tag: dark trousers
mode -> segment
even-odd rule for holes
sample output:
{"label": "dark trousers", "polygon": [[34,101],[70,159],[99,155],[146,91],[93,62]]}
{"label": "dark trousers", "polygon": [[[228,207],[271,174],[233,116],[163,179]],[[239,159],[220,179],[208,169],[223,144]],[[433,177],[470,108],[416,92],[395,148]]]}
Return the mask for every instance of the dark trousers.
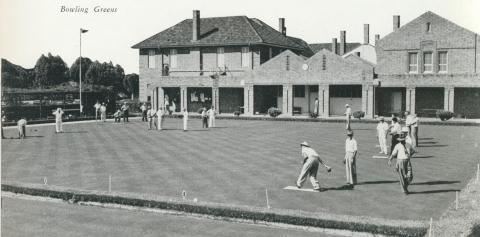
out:
{"label": "dark trousers", "polygon": [[202,120],[203,120],[203,124],[202,127],[204,128],[208,128],[208,117],[203,117]]}
{"label": "dark trousers", "polygon": [[146,111],[142,111],[142,121],[143,121],[147,122],[148,121],[147,116],[147,111],[145,110]]}
{"label": "dark trousers", "polygon": [[123,122],[129,122],[128,119],[129,114],[128,110],[125,110],[123,114]]}
{"label": "dark trousers", "polygon": [[120,122],[121,118],[120,120],[120,117],[115,117],[115,122]]}
{"label": "dark trousers", "polygon": [[392,153],[394,148],[395,148],[395,146],[398,142],[397,138],[400,136],[397,134],[393,134],[395,135],[392,135],[391,145],[391,149],[390,154]]}
{"label": "dark trousers", "polygon": [[415,137],[411,139],[415,139],[417,147],[419,143],[418,142],[418,126],[416,127],[411,128],[414,129],[415,129]]}

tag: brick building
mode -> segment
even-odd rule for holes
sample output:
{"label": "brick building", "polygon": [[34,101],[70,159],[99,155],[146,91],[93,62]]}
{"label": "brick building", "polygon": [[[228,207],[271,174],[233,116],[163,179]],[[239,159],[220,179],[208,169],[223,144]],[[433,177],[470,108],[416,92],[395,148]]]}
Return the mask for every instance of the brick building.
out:
{"label": "brick building", "polygon": [[408,23],[400,27],[400,16],[393,16],[393,32],[378,41],[376,46],[377,58],[376,72],[380,82],[375,94],[377,113],[381,115],[388,115],[393,112],[410,111],[421,116],[432,116],[437,109],[449,110],[463,116],[480,118],[480,63],[480,52],[479,48],[480,40],[477,34],[453,23],[431,12],[427,12]]}
{"label": "brick building", "polygon": [[[368,116],[373,116],[373,65],[355,55],[341,56],[358,47],[360,43],[346,43],[346,31],[341,31],[339,43],[335,38],[332,43],[309,45],[304,40],[286,35],[285,19],[279,18],[279,29],[276,30],[259,20],[244,16],[200,18],[200,11],[193,11],[193,19],[187,19],[133,46],[140,50],[140,100],[151,100],[155,108],[164,103],[164,97],[170,104],[175,103],[178,111],[182,108],[186,108],[190,111],[196,111],[200,108],[214,106],[222,113],[230,113],[241,110],[248,115],[267,112],[269,107],[280,107],[284,115],[291,115],[295,113],[306,114],[314,111],[314,102],[317,97],[320,103],[320,113],[324,116],[343,113],[345,103],[350,103],[355,110],[365,110]],[[333,49],[334,53],[325,48]]]}
{"label": "brick building", "polygon": [[215,106],[220,113],[230,113],[241,110],[247,115],[266,113],[269,107],[279,107],[284,115],[308,114],[314,111],[315,97],[319,100],[319,114],[324,117],[343,114],[345,104],[349,103],[354,111],[360,110],[366,112],[366,117],[411,111],[422,116],[432,116],[437,109],[445,109],[471,117],[480,117],[479,90],[480,86],[478,61],[480,54],[477,48],[480,42],[476,34],[430,12],[424,14],[400,28],[400,16],[394,16],[394,31],[383,38],[375,34],[375,47],[369,42],[369,24],[364,24],[364,43],[346,43],[346,31],[340,31],[340,43],[334,37],[331,43],[311,44],[286,34],[285,19],[280,18],[277,31],[260,20],[243,16],[200,18],[200,11],[193,11],[193,18],[185,20],[133,46],[139,49],[140,69],[140,101],[151,101],[155,108],[164,104],[166,100],[176,104],[177,113],[182,107],[194,112],[203,107]]}

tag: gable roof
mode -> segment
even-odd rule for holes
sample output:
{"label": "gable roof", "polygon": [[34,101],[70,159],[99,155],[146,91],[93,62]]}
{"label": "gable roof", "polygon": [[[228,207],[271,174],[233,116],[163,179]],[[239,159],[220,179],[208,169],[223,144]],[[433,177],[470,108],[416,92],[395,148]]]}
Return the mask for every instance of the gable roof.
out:
{"label": "gable roof", "polygon": [[245,16],[230,16],[226,17],[200,18],[200,38],[196,41],[192,41],[192,19],[186,19],[175,25],[136,44],[131,48],[149,48],[172,47],[218,46],[248,45],[251,44],[264,44],[286,48],[297,50],[304,50],[304,46],[298,44],[293,40],[274,29],[260,20],[255,18],[249,18]]}
{"label": "gable roof", "polygon": [[[326,50],[332,51],[332,43],[312,43],[314,44],[309,44],[310,47],[314,54],[315,54],[323,49],[327,49]],[[346,43],[346,48],[345,53],[347,53],[360,46],[362,44],[358,43]],[[340,48],[340,43],[337,42],[337,50],[341,49]]]}
{"label": "gable roof", "polygon": [[[451,21],[436,14],[430,11],[428,11],[402,26],[398,29],[388,34],[378,41],[378,46],[385,50],[412,49],[418,48],[420,42],[427,41],[436,41],[438,49],[440,48],[474,47],[475,43],[474,37],[468,37],[476,34],[476,33],[456,24]],[[425,27],[426,23],[431,23],[432,32],[426,32]]]}

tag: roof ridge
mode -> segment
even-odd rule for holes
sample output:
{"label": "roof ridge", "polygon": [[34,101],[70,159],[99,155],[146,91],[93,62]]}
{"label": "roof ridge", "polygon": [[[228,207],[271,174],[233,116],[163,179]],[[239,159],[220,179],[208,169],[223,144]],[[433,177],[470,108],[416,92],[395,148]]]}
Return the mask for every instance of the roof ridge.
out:
{"label": "roof ridge", "polygon": [[251,20],[255,19],[260,20],[256,18],[250,18],[245,16],[245,20],[246,20],[248,26],[252,29],[255,34],[260,40],[260,42],[265,43],[264,39],[261,37],[259,33],[252,24],[250,20]]}

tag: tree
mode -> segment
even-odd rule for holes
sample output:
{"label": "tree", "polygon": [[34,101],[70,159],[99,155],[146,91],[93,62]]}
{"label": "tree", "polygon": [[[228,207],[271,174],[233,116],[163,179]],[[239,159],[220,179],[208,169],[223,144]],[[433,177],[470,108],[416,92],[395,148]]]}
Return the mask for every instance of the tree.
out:
{"label": "tree", "polygon": [[[72,65],[69,70],[69,79],[72,81],[79,82],[80,57],[75,60],[75,61]],[[81,60],[82,66],[82,83],[84,79],[85,81],[86,76],[85,76],[87,71],[92,63],[92,62],[89,58],[85,57],[82,57],[82,62]]]}
{"label": "tree", "polygon": [[105,63],[107,62],[101,63],[97,61],[93,61],[87,71],[85,75],[85,82],[91,84],[95,85],[112,86],[117,92],[123,89],[123,79],[125,75],[123,68],[119,65],[113,66],[113,62]]}
{"label": "tree", "polygon": [[35,74],[35,78],[34,82],[35,86],[39,87],[48,86],[59,84],[67,81],[68,79],[67,74],[68,68],[66,64],[60,56],[52,56],[49,52],[48,56],[43,55],[38,59],[34,69]]}
{"label": "tree", "polygon": [[7,60],[3,59],[1,61],[1,66],[2,70],[1,74],[2,80],[2,86],[12,88],[27,88],[32,86],[34,77],[33,69],[26,69],[20,66],[13,64]]}
{"label": "tree", "polygon": [[127,74],[124,78],[123,82],[123,86],[126,92],[131,95],[132,100],[134,99],[134,95],[138,95],[139,93],[139,75],[134,73],[130,74]]}

